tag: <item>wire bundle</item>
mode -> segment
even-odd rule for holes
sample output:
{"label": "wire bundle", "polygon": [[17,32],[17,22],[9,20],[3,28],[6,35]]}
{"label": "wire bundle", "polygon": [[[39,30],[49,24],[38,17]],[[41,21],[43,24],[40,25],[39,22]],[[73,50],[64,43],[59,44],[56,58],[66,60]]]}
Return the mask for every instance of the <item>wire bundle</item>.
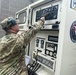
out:
{"label": "wire bundle", "polygon": [[41,66],[37,61],[33,61],[33,62],[34,63],[30,64],[27,65],[28,75],[37,75],[36,72],[40,67]]}

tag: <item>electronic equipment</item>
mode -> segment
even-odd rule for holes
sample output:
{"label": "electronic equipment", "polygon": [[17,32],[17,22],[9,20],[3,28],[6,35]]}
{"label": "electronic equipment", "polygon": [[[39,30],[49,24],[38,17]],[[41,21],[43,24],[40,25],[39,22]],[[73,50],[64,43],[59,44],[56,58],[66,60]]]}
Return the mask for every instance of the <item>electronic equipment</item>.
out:
{"label": "electronic equipment", "polygon": [[[35,61],[41,65],[40,70],[36,72],[39,75],[75,75],[76,73],[76,66],[75,68],[76,62],[76,47],[75,43],[76,43],[75,35],[76,21],[75,22],[76,18],[76,0],[39,0],[39,1],[29,5],[29,6],[23,9],[16,13],[16,17],[21,20],[21,24],[18,25],[21,26],[20,29],[25,30],[25,28],[30,26],[30,29],[35,23],[36,22],[45,14],[48,13],[50,14],[45,17],[45,22],[43,26],[40,31],[36,34],[34,38],[31,40],[29,48],[30,56],[33,58],[30,60]],[[26,10],[26,17],[25,14],[21,15],[21,14],[25,12]],[[43,69],[41,68],[42,66],[43,68]],[[71,19],[70,17],[71,15]]]}
{"label": "electronic equipment", "polygon": [[41,30],[58,30],[55,32],[50,32],[48,33],[43,31],[39,32],[36,36],[35,43],[35,51],[33,51],[32,58],[33,56],[33,60],[37,60],[40,64],[49,69],[50,71],[55,72],[55,68],[57,55],[57,51],[58,43],[57,45],[58,41],[58,34],[59,26],[61,19],[60,21],[61,15],[60,17],[61,13],[61,10],[60,12],[61,6],[61,1],[58,1],[54,3],[53,1],[49,1],[49,2],[37,4],[36,6],[34,5],[30,5],[31,10],[29,11],[32,12],[31,18],[32,17],[30,21],[30,25],[34,25],[34,23],[38,21],[44,14],[49,13],[45,18],[45,22],[43,28],[42,26]]}

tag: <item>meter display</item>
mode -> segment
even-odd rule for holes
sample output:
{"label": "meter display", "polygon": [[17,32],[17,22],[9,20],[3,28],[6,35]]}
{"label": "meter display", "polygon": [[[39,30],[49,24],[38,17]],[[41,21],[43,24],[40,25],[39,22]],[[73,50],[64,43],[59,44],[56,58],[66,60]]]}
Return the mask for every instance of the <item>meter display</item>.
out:
{"label": "meter display", "polygon": [[37,39],[36,42],[36,47],[39,47],[39,39]]}
{"label": "meter display", "polygon": [[36,47],[41,48],[43,49],[44,47],[44,38],[37,37],[36,42]]}
{"label": "meter display", "polygon": [[46,42],[45,54],[50,56],[56,58],[57,50],[57,44]]}
{"label": "meter display", "polygon": [[58,9],[58,5],[57,5],[50,7],[40,10],[36,12],[36,21],[38,21],[44,14],[49,13],[45,18],[45,20],[48,20],[57,19]]}
{"label": "meter display", "polygon": [[41,40],[41,48],[44,48],[44,40]]}

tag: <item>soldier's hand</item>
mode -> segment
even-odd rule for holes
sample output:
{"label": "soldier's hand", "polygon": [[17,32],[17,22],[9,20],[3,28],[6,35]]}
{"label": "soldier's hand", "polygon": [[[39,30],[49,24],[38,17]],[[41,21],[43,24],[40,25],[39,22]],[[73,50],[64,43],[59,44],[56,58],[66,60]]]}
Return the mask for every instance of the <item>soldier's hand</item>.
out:
{"label": "soldier's hand", "polygon": [[50,15],[50,12],[44,14],[41,16],[46,17]]}
{"label": "soldier's hand", "polygon": [[40,20],[44,23],[45,22],[45,18],[50,15],[50,12],[43,14]]}
{"label": "soldier's hand", "polygon": [[40,19],[43,23],[43,25],[45,21],[45,17],[41,17]]}

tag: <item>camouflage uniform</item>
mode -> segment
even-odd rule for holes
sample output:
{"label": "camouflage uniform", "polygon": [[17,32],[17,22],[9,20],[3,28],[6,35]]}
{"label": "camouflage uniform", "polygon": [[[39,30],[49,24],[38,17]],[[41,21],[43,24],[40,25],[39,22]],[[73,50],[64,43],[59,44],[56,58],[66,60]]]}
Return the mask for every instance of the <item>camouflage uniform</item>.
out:
{"label": "camouflage uniform", "polygon": [[21,34],[7,33],[7,35],[6,35],[2,38],[0,40],[0,75],[28,75],[26,68],[25,61],[24,63],[25,49],[23,47],[25,46],[26,48],[26,46],[37,32],[39,31],[43,24],[43,21],[39,20],[41,21],[39,21],[30,29],[26,31],[23,31]]}

